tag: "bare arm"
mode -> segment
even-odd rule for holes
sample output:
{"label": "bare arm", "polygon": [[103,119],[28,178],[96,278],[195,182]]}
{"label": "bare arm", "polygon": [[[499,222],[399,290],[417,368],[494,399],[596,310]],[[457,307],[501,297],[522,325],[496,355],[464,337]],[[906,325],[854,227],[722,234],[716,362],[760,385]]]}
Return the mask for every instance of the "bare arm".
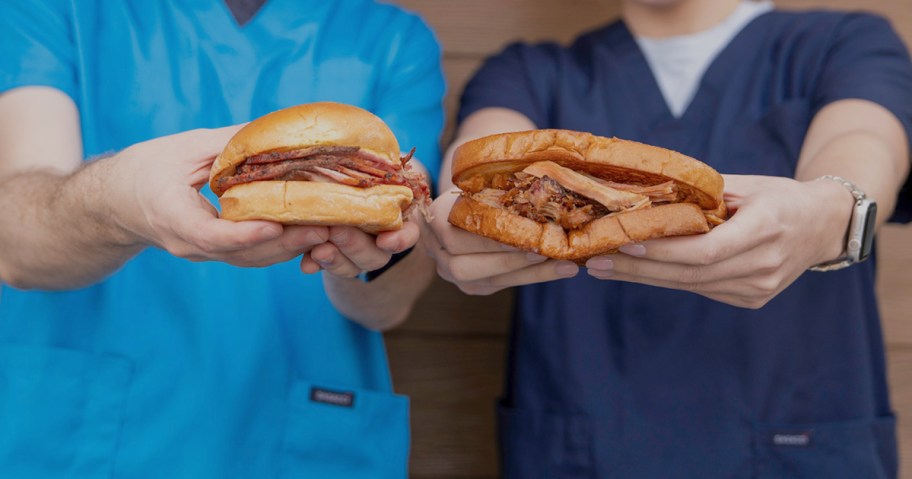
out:
{"label": "bare arm", "polygon": [[320,227],[288,227],[261,221],[232,222],[218,219],[216,211],[198,191],[206,183],[211,162],[238,127],[191,131],[134,145],[110,157],[83,166],[77,109],[70,99],[55,89],[28,87],[0,94],[0,200],[4,206],[0,213],[0,281],[21,288],[64,289],[88,285],[105,277],[146,246],[156,246],[193,261],[216,260],[242,266],[264,266],[298,257],[329,238],[328,229]]}
{"label": "bare arm", "polygon": [[72,100],[61,92],[47,88],[26,88],[0,95],[0,204],[6,205],[0,211],[0,251],[7,252],[0,257],[0,281],[19,287],[72,287],[92,282],[114,270],[139,250],[134,237],[116,225],[105,220],[111,213],[103,196],[106,178],[110,176],[111,163],[103,159],[80,170],[82,151],[78,112]]}
{"label": "bare arm", "polygon": [[[905,133],[899,121],[887,110],[876,104],[860,100],[844,100],[827,106],[816,116],[810,127],[796,171],[796,179],[800,181],[811,180],[827,174],[834,174],[851,180],[877,202],[879,207],[877,226],[883,225],[896,207],[896,194],[902,186],[909,172],[909,153]],[[851,199],[842,203],[853,203]]]}
{"label": "bare arm", "polygon": [[[431,261],[420,244],[416,245],[419,234],[418,222],[424,219],[413,217],[400,231],[380,234],[376,239],[349,228],[331,228],[330,240],[339,251],[348,251],[348,258],[354,258],[364,266],[363,270],[374,270],[389,262],[390,254],[407,250],[411,245],[415,245],[414,249],[398,262],[372,281],[365,282],[339,269],[339,260],[333,252],[327,252],[324,245],[314,254],[326,268],[327,272],[323,277],[327,295],[342,314],[368,328],[375,330],[388,330],[402,323],[408,316],[415,302],[430,284],[434,276]],[[357,274],[360,270],[352,269],[352,273]]]}

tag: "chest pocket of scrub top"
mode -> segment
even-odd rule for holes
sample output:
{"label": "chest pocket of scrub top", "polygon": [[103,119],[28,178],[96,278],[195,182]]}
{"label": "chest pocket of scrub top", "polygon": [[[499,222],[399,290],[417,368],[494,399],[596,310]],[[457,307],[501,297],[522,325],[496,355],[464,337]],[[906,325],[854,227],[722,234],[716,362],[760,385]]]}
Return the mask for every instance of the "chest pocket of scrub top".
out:
{"label": "chest pocket of scrub top", "polygon": [[132,375],[129,361],[118,357],[61,349],[24,347],[0,345],[0,477],[21,478],[67,477],[76,479],[91,478],[110,478],[111,466],[120,431],[125,397]]}
{"label": "chest pocket of scrub top", "polygon": [[793,176],[796,167],[804,136],[809,126],[811,110],[810,102],[803,99],[794,99],[777,104],[759,118],[746,116],[738,118],[732,123],[727,145],[727,152],[722,159],[725,165],[715,165],[726,173],[779,176]]}
{"label": "chest pocket of scrub top", "polygon": [[289,402],[282,456],[281,477],[294,478],[305,477],[343,479],[404,479],[407,475],[407,466],[409,439],[408,419],[408,399],[403,396],[366,390],[303,382],[295,383]]}
{"label": "chest pocket of scrub top", "polygon": [[885,479],[897,477],[897,467],[895,421],[891,416],[873,419],[796,425],[777,425],[761,424],[755,428],[754,437],[757,479],[791,479],[816,478],[839,479]]}

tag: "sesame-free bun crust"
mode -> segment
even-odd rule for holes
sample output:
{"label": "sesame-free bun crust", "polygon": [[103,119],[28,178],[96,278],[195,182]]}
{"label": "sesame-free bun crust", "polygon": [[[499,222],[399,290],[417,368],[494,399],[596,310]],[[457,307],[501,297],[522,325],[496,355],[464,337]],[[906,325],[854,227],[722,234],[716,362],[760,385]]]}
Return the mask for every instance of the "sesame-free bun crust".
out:
{"label": "sesame-free bun crust", "polygon": [[268,152],[293,150],[313,146],[356,146],[392,163],[398,163],[400,150],[396,137],[385,123],[372,113],[354,106],[330,102],[317,102],[290,107],[270,113],[254,120],[243,127],[231,138],[221,154],[216,158],[210,173],[210,188],[218,195],[224,193],[216,185],[217,179],[235,174],[237,166],[251,156]]}
{"label": "sesame-free bun crust", "polygon": [[537,130],[488,136],[467,142],[456,149],[453,161],[453,182],[465,191],[479,176],[487,180],[497,174],[512,174],[537,161],[552,161],[562,166],[613,182],[646,186],[675,181],[679,203],[664,204],[613,214],[594,220],[575,230],[565,230],[555,222],[542,223],[475,200],[465,194],[456,200],[448,218],[450,223],[460,228],[512,246],[553,258],[574,261],[581,264],[593,256],[614,253],[622,245],[655,238],[706,233],[712,228],[707,216],[718,222],[726,219],[726,208],[723,199],[724,184],[720,174],[704,163],[674,151],[630,141],[565,130]]}
{"label": "sesame-free bun crust", "polygon": [[697,205],[689,203],[674,203],[610,215],[591,221],[578,230],[566,231],[554,222],[541,223],[500,208],[487,205],[465,196],[460,196],[455,202],[448,218],[450,223],[460,228],[527,251],[531,251],[551,258],[569,260],[583,265],[590,257],[617,252],[620,246],[653,238],[695,234],[708,232],[710,228],[701,210]]}
{"label": "sesame-free bun crust", "polygon": [[676,182],[682,202],[696,203],[703,209],[712,211],[720,208],[724,184],[721,175],[706,164],[675,151],[631,141],[597,136],[588,133],[550,129],[500,134],[484,137],[465,143],[456,149],[453,159],[453,181],[457,186],[477,175],[488,177],[498,173],[513,173],[537,161],[552,161],[562,166],[615,182],[644,185],[658,184],[671,180]]}
{"label": "sesame-free bun crust", "polygon": [[294,181],[256,181],[235,186],[227,190],[220,198],[222,218],[235,221],[250,220],[267,220],[289,225],[345,225],[354,226],[369,233],[400,229],[403,221],[402,212],[414,197],[410,188],[396,185],[380,185],[367,188],[361,188],[333,183]]}

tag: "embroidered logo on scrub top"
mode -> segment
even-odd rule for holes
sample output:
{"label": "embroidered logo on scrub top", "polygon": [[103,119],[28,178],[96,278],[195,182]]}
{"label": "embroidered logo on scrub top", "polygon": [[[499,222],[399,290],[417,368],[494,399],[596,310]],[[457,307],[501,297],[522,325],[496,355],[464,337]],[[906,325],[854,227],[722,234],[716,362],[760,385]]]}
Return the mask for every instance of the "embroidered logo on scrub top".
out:
{"label": "embroidered logo on scrub top", "polygon": [[787,432],[776,432],[771,434],[771,443],[776,446],[797,447],[809,447],[812,443],[812,431],[802,431],[800,432],[791,431]]}
{"label": "embroidered logo on scrub top", "polygon": [[311,401],[321,403],[345,407],[353,407],[354,403],[354,392],[333,391],[316,387],[312,387],[310,397]]}

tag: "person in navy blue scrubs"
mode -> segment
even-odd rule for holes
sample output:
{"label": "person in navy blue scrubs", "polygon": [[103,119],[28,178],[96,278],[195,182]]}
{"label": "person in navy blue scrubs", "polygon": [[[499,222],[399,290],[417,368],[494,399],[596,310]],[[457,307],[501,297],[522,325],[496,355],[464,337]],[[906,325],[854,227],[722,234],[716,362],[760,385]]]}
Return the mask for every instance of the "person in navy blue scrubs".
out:
{"label": "person in navy blue scrubs", "polygon": [[370,282],[354,278],[363,270],[375,270],[417,241],[419,229],[413,220],[400,231],[370,236],[352,228],[290,227],[259,221],[235,223],[218,219],[207,184],[209,165],[241,123],[287,106],[314,101],[334,101],[365,107],[387,122],[405,151],[413,147],[431,175],[436,175],[444,88],[438,43],[421,18],[394,7],[365,0],[162,0],[2,0],[0,8],[0,278],[0,477],[225,478],[232,477],[405,478],[408,452],[408,398],[393,394],[381,330],[402,321],[433,273],[425,254],[410,254]]}
{"label": "person in navy blue scrubs", "polygon": [[452,227],[445,222],[453,202],[448,166],[444,166],[427,241],[442,276],[470,294],[486,294],[517,285],[507,377],[498,412],[502,470],[507,478],[755,478],[862,479],[897,477],[895,423],[888,396],[883,343],[874,288],[875,260],[828,273],[806,270],[842,255],[855,201],[851,188],[825,175],[842,176],[879,203],[877,223],[912,219],[912,189],[907,181],[912,120],[912,65],[905,47],[884,18],[860,13],[776,11],[770,3],[735,0],[624,0],[621,20],[578,37],[569,47],[550,43],[512,45],[486,62],[464,90],[456,144],[487,134],[541,128],[563,128],[628,139],[673,149],[707,162],[725,175],[725,197],[732,218],[705,235],[654,240],[621,248],[621,253],[591,259],[583,268],[519,251]]}

